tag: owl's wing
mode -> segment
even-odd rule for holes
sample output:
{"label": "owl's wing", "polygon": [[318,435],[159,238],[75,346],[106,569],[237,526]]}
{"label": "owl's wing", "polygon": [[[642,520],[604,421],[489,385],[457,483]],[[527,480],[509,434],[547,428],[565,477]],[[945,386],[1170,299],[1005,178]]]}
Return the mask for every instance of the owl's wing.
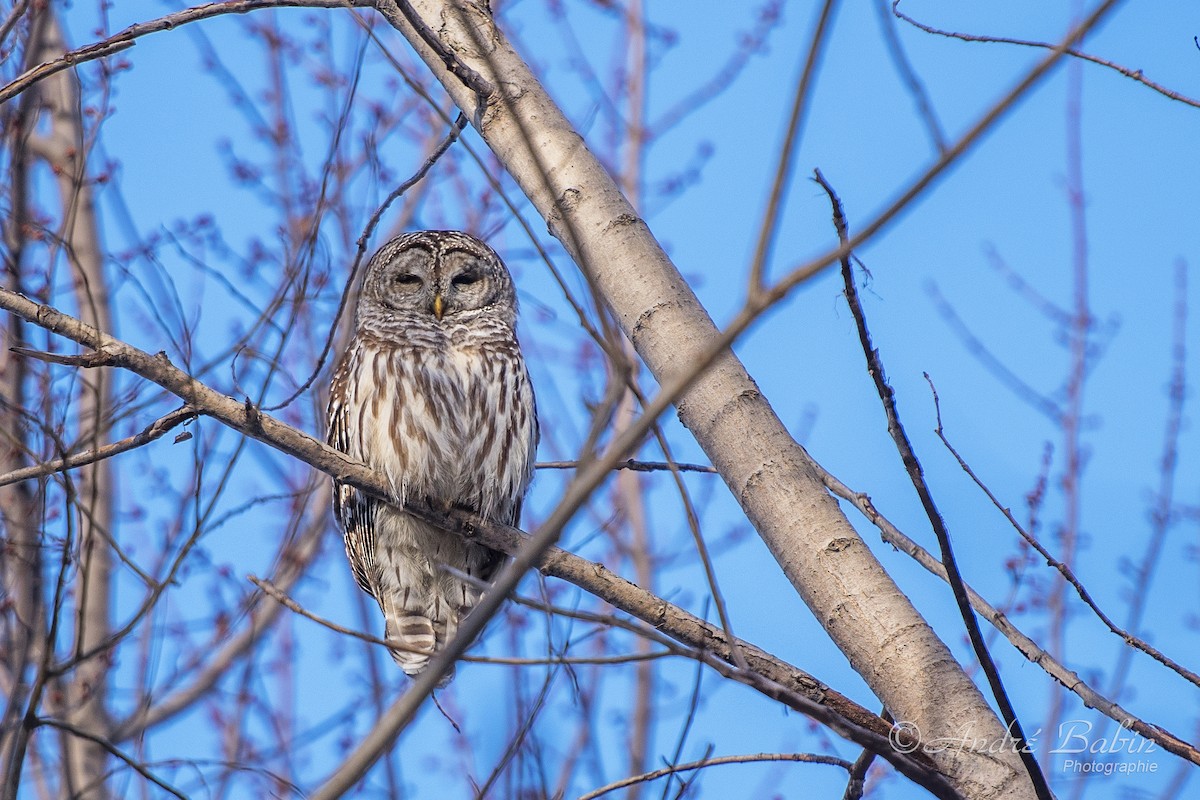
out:
{"label": "owl's wing", "polygon": [[[333,509],[336,519],[343,529],[346,549],[357,582],[364,591],[374,595],[371,575],[375,549],[375,522],[380,503],[351,486],[334,480]],[[331,385],[327,420],[328,424],[327,444],[340,451],[355,456],[351,446],[352,410],[348,395],[351,372],[351,353],[347,353],[336,372]]]}
{"label": "owl's wing", "polygon": [[522,385],[527,387],[528,405],[528,412],[531,425],[527,449],[528,457],[528,470],[525,481],[519,489],[519,495],[513,504],[510,515],[502,521],[519,529],[524,497],[535,471],[536,456],[538,445],[540,441],[540,427],[537,410],[536,396],[533,394],[528,373],[522,358],[519,363],[519,373],[522,379]]}

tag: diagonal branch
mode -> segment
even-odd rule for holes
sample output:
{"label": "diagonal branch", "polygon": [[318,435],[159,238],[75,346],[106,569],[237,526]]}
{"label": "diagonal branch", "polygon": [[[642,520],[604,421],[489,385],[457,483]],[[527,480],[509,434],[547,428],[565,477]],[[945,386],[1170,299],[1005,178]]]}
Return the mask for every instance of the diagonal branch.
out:
{"label": "diagonal branch", "polygon": [[1045,561],[1047,565],[1059,572],[1063,579],[1073,587],[1079,597],[1108,629],[1131,647],[1142,651],[1195,686],[1200,687],[1200,675],[1171,658],[1148,642],[1116,624],[1102,609],[1068,564],[1057,558],[1031,533],[1023,526],[980,477],[950,441],[942,425],[939,399],[934,389],[934,399],[937,418],[936,434],[964,472],[1017,532]]}
{"label": "diagonal branch", "polygon": [[[1051,656],[1035,641],[1018,628],[1005,613],[992,605],[967,583],[966,587],[973,609],[990,622],[1026,659],[1035,664],[1066,689],[1077,695],[1083,703],[1166,750],[1196,765],[1200,765],[1200,750],[1165,728],[1142,720],[1129,711],[1098,692],[1079,675]],[[944,565],[934,556],[901,531],[877,509],[868,495],[851,489],[834,476],[822,470],[822,479],[831,492],[857,508],[869,522],[877,527],[883,541],[903,552],[932,574],[944,581],[948,581]]]}
{"label": "diagonal branch", "polygon": [[763,762],[797,762],[837,766],[847,770],[851,770],[851,763],[842,759],[830,756],[808,753],[760,753],[754,754],[714,757],[692,762],[672,765],[643,774],[627,777],[589,792],[577,800],[593,800],[616,790],[681,772],[691,771],[718,765]]}
{"label": "diagonal branch", "polygon": [[0,105],[20,94],[38,82],[64,70],[74,68],[81,64],[103,58],[131,48],[139,38],[154,33],[172,30],[184,24],[229,14],[242,14],[262,9],[294,7],[303,8],[328,8],[373,7],[373,0],[227,0],[184,9],[146,22],[134,24],[106,39],[75,49],[31,67],[0,89]]}
{"label": "diagonal branch", "polygon": [[[1051,800],[1052,796],[1045,777],[1031,750],[993,659],[989,651],[971,607],[943,517],[933,498],[922,468],[898,414],[894,391],[888,382],[879,352],[873,345],[855,283],[850,254],[840,260],[846,299],[855,321],[868,372],[872,379],[884,409],[889,432],[937,539],[952,592],[975,654],[986,676],[995,699],[1040,800]],[[848,237],[846,220],[840,199],[818,169],[814,176],[830,199],[839,240],[844,243]]]}
{"label": "diagonal branch", "polygon": [[[6,486],[91,464],[143,446],[157,440],[174,428],[196,417],[196,413],[185,405],[154,421],[137,434],[118,441],[109,443],[100,447],[66,455],[60,458],[12,471],[0,476],[0,486]],[[16,353],[20,348],[10,348]]]}
{"label": "diagonal branch", "polygon": [[86,740],[102,748],[113,756],[119,759],[144,778],[172,796],[182,800],[186,800],[186,796],[177,789],[156,776],[143,764],[139,762],[115,746],[109,738],[97,735],[63,720],[42,717],[36,720],[37,724],[57,728],[66,732],[73,736]]}
{"label": "diagonal branch", "polygon": [[[744,641],[735,642],[752,670],[749,674],[737,670],[731,644],[723,630],[620,578],[603,567],[551,545],[537,560],[540,571],[569,581],[684,644],[705,653],[710,666],[826,724],[862,746],[877,750],[900,770],[942,796],[956,796],[939,782],[929,766],[899,753],[886,744],[890,727],[878,717],[805,673]],[[49,306],[40,305],[8,290],[0,290],[0,308],[96,351],[96,358],[144,377],[180,397],[197,414],[213,418],[381,499],[390,500],[391,490],[387,478],[325,444],[259,410],[253,404],[223,395],[175,367],[163,353],[152,355],[97,330]],[[491,547],[519,557],[529,555],[533,538],[517,529],[489,522],[459,510],[442,511],[408,504],[406,510],[450,531],[470,536]],[[420,694],[419,680],[405,696]],[[497,591],[487,595],[502,600],[505,593]]]}
{"label": "diagonal branch", "polygon": [[[968,42],[1007,44],[1038,49],[1052,49],[1056,47],[1054,43],[995,36],[962,33],[941,29],[922,23],[899,10],[900,0],[893,0],[892,7],[893,15],[924,32],[936,35]],[[1064,51],[1071,57],[1113,70],[1139,83],[1168,98],[1196,108],[1200,108],[1200,100],[1193,99],[1145,77],[1141,69],[1132,69],[1107,59],[1092,55],[1072,47]]]}
{"label": "diagonal branch", "polygon": [[803,70],[796,86],[786,132],[777,157],[775,173],[761,224],[754,254],[749,270],[749,290],[751,294],[761,292],[765,283],[765,274],[770,261],[786,194],[785,190],[790,182],[795,154],[799,148],[799,140],[820,57],[828,40],[836,4],[835,0],[826,0],[821,10],[809,44]]}
{"label": "diagonal branch", "polygon": [[476,94],[477,106],[471,117],[477,124],[495,90],[490,82],[456,56],[442,41],[414,8],[409,0],[382,0],[376,4],[376,9],[396,28],[404,27],[405,23],[417,32],[426,45],[435,53],[447,70],[453,74]]}

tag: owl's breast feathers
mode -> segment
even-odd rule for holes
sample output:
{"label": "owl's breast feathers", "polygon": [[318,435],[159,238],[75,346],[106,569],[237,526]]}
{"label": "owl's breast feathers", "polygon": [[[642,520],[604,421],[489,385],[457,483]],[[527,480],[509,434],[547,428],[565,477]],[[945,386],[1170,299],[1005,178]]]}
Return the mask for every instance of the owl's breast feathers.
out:
{"label": "owl's breast feathers", "polygon": [[[537,423],[533,395],[525,365],[511,331],[506,335],[435,342],[389,341],[370,336],[357,336],[334,377],[330,407],[330,444],[386,474],[399,501],[416,497],[465,506],[488,518],[515,525],[520,502],[532,477],[537,437]],[[337,508],[339,518],[345,523],[356,508]]]}

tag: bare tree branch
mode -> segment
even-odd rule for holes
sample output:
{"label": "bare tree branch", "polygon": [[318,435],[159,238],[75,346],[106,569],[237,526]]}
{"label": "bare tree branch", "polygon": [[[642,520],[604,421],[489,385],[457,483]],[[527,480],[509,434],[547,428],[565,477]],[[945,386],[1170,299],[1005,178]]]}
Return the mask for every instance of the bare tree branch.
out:
{"label": "bare tree branch", "polygon": [[[32,136],[26,144],[49,166],[58,189],[60,237],[71,273],[74,299],[83,321],[106,331],[114,326],[89,159],[91,148],[76,74],[58,72],[38,86],[38,100],[48,122],[45,134]],[[68,512],[80,515],[74,611],[73,649],[77,653],[91,652],[110,634],[113,573],[112,525],[115,519],[115,485],[109,462],[94,459],[77,475],[77,506]],[[104,774],[108,753],[93,739],[108,737],[111,726],[107,698],[107,664],[104,659],[81,660],[66,684],[60,715],[70,724],[93,735],[64,737],[64,778],[82,800],[101,800],[109,795],[97,776]],[[94,452],[105,448],[113,421],[113,390],[110,372],[100,370],[80,385],[75,411],[77,428],[84,433]],[[55,9],[36,7],[29,47],[39,60],[56,59],[67,50]]]}
{"label": "bare tree branch", "polygon": [[[51,718],[38,718],[37,724],[60,729],[69,733],[73,736],[84,739],[98,746],[125,763],[132,769],[147,780],[180,800],[187,800],[187,796],[171,785],[154,775],[147,767],[118,748],[106,737],[97,735],[63,720]],[[99,774],[94,779],[99,780]]]}
{"label": "bare tree branch", "polygon": [[[665,462],[642,461],[630,459],[615,464],[613,470],[629,470],[643,472],[666,471],[691,472],[710,474],[717,474],[717,470],[712,466],[686,463],[676,464]],[[536,463],[536,469],[559,470],[574,470],[580,468],[582,462],[574,461],[551,461]]]}
{"label": "bare tree branch", "polygon": [[[887,418],[887,428],[937,539],[950,586],[973,649],[986,677],[1016,750],[1020,755],[1040,800],[1051,800],[1052,795],[1040,766],[1032,754],[1022,727],[972,611],[947,528],[924,476],[923,468],[914,450],[898,414],[894,391],[888,382],[879,350],[873,345],[857,290],[849,253],[841,261],[844,293],[855,322],[868,373],[874,384]],[[840,198],[818,169],[814,177],[828,195],[832,206],[834,223],[840,241],[845,242],[848,238],[846,219]]]}
{"label": "bare tree branch", "polygon": [[751,295],[761,292],[766,282],[765,273],[770,261],[785,197],[785,190],[790,183],[793,161],[799,146],[800,136],[811,90],[837,6],[836,0],[826,0],[821,9],[807,49],[803,70],[797,82],[785,135],[780,147],[773,179],[763,216],[755,249],[748,272],[748,290]]}
{"label": "bare tree branch", "polygon": [[1045,559],[1047,565],[1059,572],[1063,579],[1073,587],[1079,597],[1106,627],[1132,648],[1142,651],[1196,686],[1200,688],[1200,676],[1144,640],[1115,624],[1112,620],[1099,606],[1068,564],[1058,559],[1019,522],[1012,513],[989,488],[949,440],[942,425],[940,403],[937,393],[933,390],[937,423],[935,432],[963,471],[980,489],[1020,536],[1040,555]]}
{"label": "bare tree branch", "polygon": [[898,37],[894,20],[889,12],[887,0],[875,0],[875,7],[886,46],[898,73],[916,104],[918,114],[924,124],[937,151],[944,152],[947,148],[946,136],[938,119],[927,90],[909,60]]}
{"label": "bare tree branch", "polygon": [[[195,418],[197,414],[184,406],[154,421],[139,433],[116,442],[112,442],[94,450],[86,450],[47,462],[16,470],[0,475],[0,486],[5,486],[45,476],[94,463],[140,447],[155,441],[177,426]],[[22,348],[10,348],[15,352],[20,352]]]}
{"label": "bare tree branch", "polygon": [[741,755],[712,757],[698,761],[675,765],[646,773],[628,777],[599,788],[580,796],[577,800],[592,800],[614,791],[657,779],[665,776],[719,765],[762,762],[797,762],[837,766],[849,770],[851,766],[850,762],[835,757],[808,753],[761,753]]}
{"label": "bare tree branch", "polygon": [[[124,719],[114,725],[113,740],[118,743],[128,740],[155,726],[184,712],[205,696],[219,680],[227,674],[234,663],[247,657],[254,647],[273,626],[280,614],[282,607],[274,603],[251,610],[246,622],[236,634],[223,637],[197,672],[186,683],[174,685],[169,693],[150,704],[148,697]],[[299,580],[307,567],[320,551],[322,539],[328,527],[326,514],[332,499],[332,484],[323,480],[318,490],[313,493],[309,506],[313,511],[312,517],[295,544],[288,550],[274,579],[274,585],[286,590]]]}
{"label": "bare tree branch", "polygon": [[[927,33],[968,42],[997,43],[1042,49],[1053,49],[1057,46],[1053,43],[948,31],[924,24],[898,10],[901,0],[893,0],[892,5],[893,14],[898,18]],[[1092,55],[1071,47],[1065,51],[1067,55],[1116,71],[1124,76],[1144,85],[1168,98],[1200,109],[1200,100],[1193,99],[1172,90],[1145,77],[1141,69],[1134,70],[1109,60]]]}
{"label": "bare tree branch", "polygon": [[[850,767],[847,784],[842,800],[861,800],[865,792],[866,778],[877,755],[870,750],[864,749]],[[886,709],[880,714],[885,720],[892,721]]]}
{"label": "bare tree branch", "polygon": [[328,8],[373,7],[375,0],[224,0],[181,10],[150,21],[133,25],[109,38],[70,51],[32,67],[0,89],[0,105],[39,82],[63,70],[75,68],[80,64],[106,57],[133,47],[138,39],[149,34],[173,29],[185,24],[227,14],[242,14],[261,9],[294,7],[301,8]]}
{"label": "bare tree branch", "polygon": [[[974,610],[989,621],[1028,660],[1041,668],[1063,687],[1079,696],[1085,704],[1174,754],[1196,765],[1200,765],[1200,750],[1163,727],[1143,720],[1091,687],[1084,679],[1046,652],[1042,646],[1015,626],[1007,616],[967,585],[968,595]],[[857,508],[867,520],[877,527],[883,540],[903,552],[932,574],[944,581],[948,580],[944,566],[938,559],[902,532],[876,508],[868,495],[854,491],[828,472],[823,471],[822,479],[832,492]]]}

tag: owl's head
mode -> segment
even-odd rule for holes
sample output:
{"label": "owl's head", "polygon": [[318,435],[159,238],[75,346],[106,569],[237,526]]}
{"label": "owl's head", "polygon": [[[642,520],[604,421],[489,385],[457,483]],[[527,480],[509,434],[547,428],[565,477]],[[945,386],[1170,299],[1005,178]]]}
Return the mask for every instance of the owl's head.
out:
{"label": "owl's head", "polygon": [[441,325],[467,323],[483,315],[504,320],[511,328],[516,322],[516,290],[508,270],[495,252],[482,241],[466,233],[455,231],[420,231],[401,235],[382,246],[368,264],[359,304],[359,316],[408,322],[422,320]]}

